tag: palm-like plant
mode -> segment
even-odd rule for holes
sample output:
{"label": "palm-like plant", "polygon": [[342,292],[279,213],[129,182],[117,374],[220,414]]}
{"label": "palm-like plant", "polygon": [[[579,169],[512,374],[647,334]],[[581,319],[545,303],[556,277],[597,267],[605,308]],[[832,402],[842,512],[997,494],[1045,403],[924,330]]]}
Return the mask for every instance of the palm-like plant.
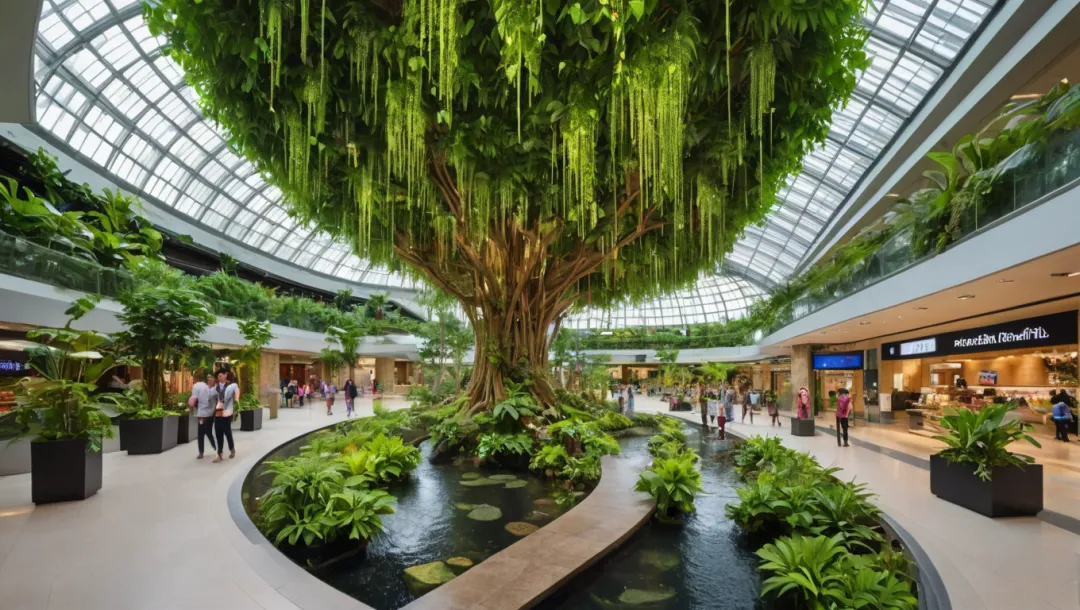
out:
{"label": "palm-like plant", "polygon": [[949,445],[937,455],[953,463],[970,463],[976,466],[975,474],[985,481],[991,481],[994,467],[1019,466],[1034,463],[1034,457],[1009,452],[1008,446],[1014,442],[1025,441],[1036,447],[1042,446],[1029,434],[1034,428],[1016,419],[1006,421],[1006,414],[1018,408],[1014,403],[988,405],[977,411],[964,408],[954,414],[942,416],[941,424],[949,434],[933,437]]}
{"label": "palm-like plant", "polygon": [[805,603],[807,608],[824,610],[837,607],[844,607],[845,595],[843,584],[843,574],[833,568],[839,557],[848,552],[838,538],[830,538],[823,536],[805,537],[797,534],[790,537],[779,538],[773,543],[767,544],[755,553],[762,559],[759,570],[774,574],[763,582],[762,596],[775,591],[779,597],[791,592]]}
{"label": "palm-like plant", "polygon": [[349,540],[367,540],[383,530],[383,524],[380,515],[390,514],[394,512],[393,505],[396,499],[387,492],[376,489],[362,489],[345,488],[342,492],[334,494],[325,511],[324,523],[338,532],[347,532]]}
{"label": "palm-like plant", "polygon": [[657,458],[650,467],[641,473],[635,489],[649,494],[656,500],[658,513],[662,516],[670,516],[673,509],[683,513],[694,512],[694,498],[703,492],[700,473],[695,466],[695,461],[688,454],[671,459]]}

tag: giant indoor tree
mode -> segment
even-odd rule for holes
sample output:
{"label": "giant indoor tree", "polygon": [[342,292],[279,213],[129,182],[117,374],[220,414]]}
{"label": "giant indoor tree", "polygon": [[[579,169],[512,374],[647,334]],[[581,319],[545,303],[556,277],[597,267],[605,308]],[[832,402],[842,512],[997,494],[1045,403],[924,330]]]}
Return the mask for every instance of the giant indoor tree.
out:
{"label": "giant indoor tree", "polygon": [[704,272],[716,272],[743,227],[763,218],[787,176],[798,170],[804,153],[827,135],[832,109],[842,104],[854,88],[856,71],[865,65],[862,0],[354,0],[163,0],[147,12],[152,31],[168,38],[169,50],[199,94],[206,114],[229,131],[230,141],[281,189],[291,214],[345,240],[358,255],[397,270],[407,265],[460,302],[475,331],[476,363],[467,391],[477,411],[503,398],[506,378],[527,382],[541,403],[555,400],[547,372],[548,340],[570,308],[583,303],[602,305],[627,297],[643,298],[686,285]]}

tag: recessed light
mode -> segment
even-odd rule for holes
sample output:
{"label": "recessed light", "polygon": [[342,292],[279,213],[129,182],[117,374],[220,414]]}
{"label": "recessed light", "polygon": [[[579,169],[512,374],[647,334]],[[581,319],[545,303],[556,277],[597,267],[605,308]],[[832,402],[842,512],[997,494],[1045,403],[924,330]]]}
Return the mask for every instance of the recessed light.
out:
{"label": "recessed light", "polygon": [[927,307],[921,306],[915,306],[917,307],[913,307],[913,310],[919,311],[923,311],[928,309]]}
{"label": "recessed light", "polygon": [[999,283],[1003,284],[1012,283],[1015,281],[1011,279],[999,279],[998,282]]}
{"label": "recessed light", "polygon": [[961,300],[967,300],[974,299],[976,295],[970,294],[965,294],[967,295],[962,295],[958,297],[957,298]]}

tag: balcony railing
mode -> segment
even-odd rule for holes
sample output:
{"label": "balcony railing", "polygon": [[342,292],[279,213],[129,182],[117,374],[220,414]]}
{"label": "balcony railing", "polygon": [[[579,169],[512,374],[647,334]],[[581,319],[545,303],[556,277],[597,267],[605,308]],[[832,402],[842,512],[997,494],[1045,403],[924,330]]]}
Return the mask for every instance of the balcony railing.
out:
{"label": "balcony railing", "polygon": [[41,282],[63,288],[98,294],[104,297],[116,298],[120,293],[133,285],[133,277],[124,270],[106,268],[96,262],[63,253],[28,241],[0,231],[0,273]]}

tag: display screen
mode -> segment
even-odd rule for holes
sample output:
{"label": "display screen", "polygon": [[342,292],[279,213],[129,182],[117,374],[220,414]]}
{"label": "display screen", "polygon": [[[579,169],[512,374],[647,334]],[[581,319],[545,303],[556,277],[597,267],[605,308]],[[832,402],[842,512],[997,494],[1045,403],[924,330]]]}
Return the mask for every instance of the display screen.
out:
{"label": "display screen", "polygon": [[935,352],[937,348],[936,337],[929,338],[901,343],[899,347],[900,355],[904,356],[928,354]]}
{"label": "display screen", "polygon": [[21,377],[29,374],[31,370],[26,362],[10,359],[0,359],[0,377]]}
{"label": "display screen", "polygon": [[994,371],[982,370],[979,374],[979,385],[996,385],[998,378],[998,372]]}
{"label": "display screen", "polygon": [[818,370],[853,370],[862,369],[863,365],[863,352],[850,352],[852,353],[813,354],[813,369]]}

